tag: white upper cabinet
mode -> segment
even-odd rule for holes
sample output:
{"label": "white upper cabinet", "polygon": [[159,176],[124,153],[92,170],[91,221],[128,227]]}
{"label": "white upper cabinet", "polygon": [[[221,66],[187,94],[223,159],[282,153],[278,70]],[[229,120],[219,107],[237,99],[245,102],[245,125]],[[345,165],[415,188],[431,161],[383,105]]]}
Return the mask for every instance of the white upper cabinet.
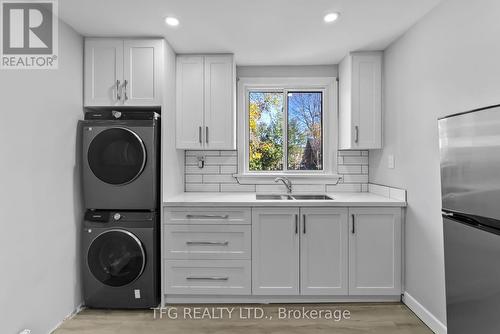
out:
{"label": "white upper cabinet", "polygon": [[402,240],[401,231],[401,208],[396,208],[349,208],[350,218],[349,261],[349,295],[397,295],[401,293],[401,244]]}
{"label": "white upper cabinet", "polygon": [[348,221],[347,216],[348,212],[347,208],[300,208],[301,220],[300,256],[301,288],[301,295],[348,295]]}
{"label": "white upper cabinet", "polygon": [[222,150],[227,149],[235,149],[235,132],[236,128],[235,123],[235,84],[234,65],[232,56],[205,56],[205,63],[205,147],[208,149],[218,149]]}
{"label": "white upper cabinet", "polygon": [[195,148],[199,149],[203,147],[204,109],[204,56],[177,56],[176,84],[176,102],[177,106],[176,119],[176,147],[180,149],[189,149]]}
{"label": "white upper cabinet", "polygon": [[176,136],[176,148],[183,149],[231,150],[236,149],[236,134],[235,97],[236,75],[234,60],[232,55],[179,55],[177,59],[177,85]]}
{"label": "white upper cabinet", "polygon": [[163,40],[124,40],[124,83],[125,87],[123,91],[124,97],[124,105],[139,106],[161,105],[160,78],[162,74],[161,64],[163,47]]}
{"label": "white upper cabinet", "polygon": [[89,38],[85,40],[84,101],[84,106],[161,106],[161,84],[163,45],[163,41],[158,39],[131,39]]}
{"label": "white upper cabinet", "polygon": [[115,39],[85,39],[85,62],[84,85],[85,95],[84,102],[86,106],[112,106],[119,105],[123,102],[120,93],[123,76],[123,40]]}
{"label": "white upper cabinet", "polygon": [[261,208],[263,209],[252,209],[252,290],[254,295],[299,295],[299,209],[293,208]]}
{"label": "white upper cabinet", "polygon": [[382,66],[383,52],[354,52],[345,57],[339,65],[339,149],[378,149],[382,148]]}

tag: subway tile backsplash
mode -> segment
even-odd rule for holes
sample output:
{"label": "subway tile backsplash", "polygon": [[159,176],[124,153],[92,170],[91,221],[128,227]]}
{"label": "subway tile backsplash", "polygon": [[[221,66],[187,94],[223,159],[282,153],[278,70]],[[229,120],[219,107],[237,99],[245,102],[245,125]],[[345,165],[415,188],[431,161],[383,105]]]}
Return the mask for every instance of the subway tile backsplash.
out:
{"label": "subway tile backsplash", "polygon": [[[237,173],[237,151],[185,151],[185,192],[192,192],[284,192],[284,187],[280,184],[239,184],[233,174]],[[338,151],[338,164],[337,173],[343,176],[343,180],[338,185],[328,184],[293,184],[293,191],[300,193],[346,192],[368,192],[368,151],[361,151]],[[199,168],[197,157],[201,155],[205,156],[205,164],[204,168]]]}

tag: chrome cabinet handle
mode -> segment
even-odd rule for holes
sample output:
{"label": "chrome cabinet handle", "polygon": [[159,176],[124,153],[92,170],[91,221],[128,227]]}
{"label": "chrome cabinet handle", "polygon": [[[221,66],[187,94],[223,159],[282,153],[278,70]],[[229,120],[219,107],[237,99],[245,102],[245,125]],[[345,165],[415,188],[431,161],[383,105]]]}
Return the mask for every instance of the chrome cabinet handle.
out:
{"label": "chrome cabinet handle", "polygon": [[128,81],[126,80],[124,80],[123,89],[124,87],[124,101],[127,101],[128,100],[127,89]]}
{"label": "chrome cabinet handle", "polygon": [[199,143],[202,144],[202,128],[203,127],[199,126]]}
{"label": "chrome cabinet handle", "polygon": [[117,101],[120,101],[121,100],[120,89],[120,80],[116,80],[116,92],[115,96]]}
{"label": "chrome cabinet handle", "polygon": [[352,219],[352,226],[351,233],[354,234],[355,234],[355,215],[353,214],[351,215]]}
{"label": "chrome cabinet handle", "polygon": [[295,234],[298,234],[298,216],[296,213],[295,218]]}
{"label": "chrome cabinet handle", "polygon": [[227,246],[229,243],[229,241],[216,242],[204,241],[187,241],[186,244],[189,245],[216,245]]}
{"label": "chrome cabinet handle", "polygon": [[208,126],[206,126],[205,138],[207,145],[209,142],[209,130]]}
{"label": "chrome cabinet handle", "polygon": [[221,277],[215,276],[211,277],[197,276],[189,276],[185,278],[188,280],[211,280],[226,281],[230,278],[228,277]]}
{"label": "chrome cabinet handle", "polygon": [[355,143],[358,143],[359,139],[359,128],[356,124],[355,129]]}
{"label": "chrome cabinet handle", "polygon": [[303,218],[303,234],[306,234],[306,216],[304,213]]}
{"label": "chrome cabinet handle", "polygon": [[190,219],[228,219],[229,217],[229,215],[197,215],[189,214],[185,216],[187,217],[185,218]]}

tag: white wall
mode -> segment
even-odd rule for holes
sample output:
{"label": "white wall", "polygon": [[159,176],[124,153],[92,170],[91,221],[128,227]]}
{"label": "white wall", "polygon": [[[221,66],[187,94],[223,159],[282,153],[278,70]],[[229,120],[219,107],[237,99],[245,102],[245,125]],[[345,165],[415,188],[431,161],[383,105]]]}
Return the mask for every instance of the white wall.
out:
{"label": "white wall", "polygon": [[170,45],[165,41],[164,69],[163,82],[164,87],[163,94],[162,117],[162,197],[166,198],[184,191],[184,151],[175,149],[175,134],[176,128],[175,124],[176,120],[175,112],[176,104],[175,98],[176,82],[176,55]]}
{"label": "white wall", "polygon": [[[442,232],[438,141],[437,118],[449,114],[500,103],[500,2],[496,0],[449,0],[442,3],[385,51],[385,91],[384,150],[370,152],[369,175],[371,182],[408,189],[408,206],[406,226],[406,291],[442,323],[446,323],[446,313]],[[395,169],[387,169],[387,158],[389,154],[395,154]]]}
{"label": "white wall", "polygon": [[31,328],[33,333],[47,333],[81,304],[81,291],[79,267],[79,229],[82,213],[80,197],[79,173],[77,162],[77,120],[82,118],[82,72],[83,38],[66,25],[59,23],[59,70],[0,70],[0,220],[2,229],[0,233],[0,319],[0,333],[17,333],[24,328]]}
{"label": "white wall", "polygon": [[304,66],[237,66],[237,77],[337,77],[338,73],[338,65],[308,65]]}

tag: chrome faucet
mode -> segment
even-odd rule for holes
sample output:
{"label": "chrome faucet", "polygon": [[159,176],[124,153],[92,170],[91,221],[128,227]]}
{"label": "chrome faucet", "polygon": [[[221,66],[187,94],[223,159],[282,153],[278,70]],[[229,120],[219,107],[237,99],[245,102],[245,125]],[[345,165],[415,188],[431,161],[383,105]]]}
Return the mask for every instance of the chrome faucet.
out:
{"label": "chrome faucet", "polygon": [[278,177],[274,180],[277,184],[280,180],[285,185],[287,189],[287,193],[290,194],[292,191],[292,182],[286,177]]}

